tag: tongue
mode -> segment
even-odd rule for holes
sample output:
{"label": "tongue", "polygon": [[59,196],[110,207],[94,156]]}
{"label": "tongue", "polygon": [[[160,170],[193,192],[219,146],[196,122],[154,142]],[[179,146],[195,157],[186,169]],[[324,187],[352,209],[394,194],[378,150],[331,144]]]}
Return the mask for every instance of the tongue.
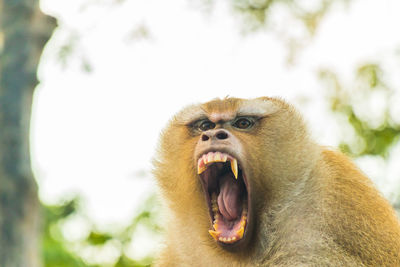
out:
{"label": "tongue", "polygon": [[220,192],[217,199],[218,203],[219,210],[225,219],[230,220],[234,220],[238,218],[241,214],[240,193],[240,187],[238,181],[234,179],[231,173],[228,172],[221,177],[219,179]]}

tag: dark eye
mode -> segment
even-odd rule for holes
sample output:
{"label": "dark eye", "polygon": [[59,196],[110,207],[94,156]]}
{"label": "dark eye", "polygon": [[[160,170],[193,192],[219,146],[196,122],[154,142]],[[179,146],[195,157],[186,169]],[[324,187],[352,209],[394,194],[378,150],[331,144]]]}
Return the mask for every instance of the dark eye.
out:
{"label": "dark eye", "polygon": [[198,127],[199,130],[204,131],[205,131],[215,128],[215,123],[214,123],[210,121],[206,120],[201,122],[200,123]]}
{"label": "dark eye", "polygon": [[253,121],[250,120],[246,118],[240,118],[234,122],[233,125],[235,127],[241,129],[246,129],[250,128],[253,124]]}

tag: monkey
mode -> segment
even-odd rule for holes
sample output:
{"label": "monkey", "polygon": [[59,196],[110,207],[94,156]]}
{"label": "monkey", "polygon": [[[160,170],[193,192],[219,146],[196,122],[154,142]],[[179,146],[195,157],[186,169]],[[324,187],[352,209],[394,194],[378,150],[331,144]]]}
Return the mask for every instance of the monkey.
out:
{"label": "monkey", "polygon": [[171,119],[161,135],[154,162],[153,172],[158,184],[167,216],[165,227],[165,239],[154,266],[357,266],[400,266],[400,225],[393,208],[381,195],[370,180],[342,153],[320,145],[313,141],[303,118],[293,105],[280,98],[266,97],[247,99],[228,97],[188,106]]}

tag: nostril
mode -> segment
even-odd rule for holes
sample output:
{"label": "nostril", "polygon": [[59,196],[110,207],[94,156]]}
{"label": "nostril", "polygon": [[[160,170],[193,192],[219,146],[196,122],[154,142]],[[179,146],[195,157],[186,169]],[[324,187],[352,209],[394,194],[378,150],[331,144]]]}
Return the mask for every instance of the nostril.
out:
{"label": "nostril", "polygon": [[207,135],[203,134],[201,138],[202,141],[206,141],[210,139],[209,138]]}
{"label": "nostril", "polygon": [[228,134],[226,132],[222,131],[220,133],[219,131],[216,135],[217,139],[224,140],[222,139],[226,139],[228,138]]}

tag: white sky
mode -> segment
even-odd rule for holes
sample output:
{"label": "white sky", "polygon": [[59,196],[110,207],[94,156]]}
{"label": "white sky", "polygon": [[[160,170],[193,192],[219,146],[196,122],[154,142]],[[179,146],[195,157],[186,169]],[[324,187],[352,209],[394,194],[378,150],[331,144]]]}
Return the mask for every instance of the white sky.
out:
{"label": "white sky", "polygon": [[[357,66],[363,63],[382,59],[388,68],[398,68],[389,78],[393,85],[400,85],[399,69],[390,53],[400,41],[400,2],[396,0],[355,0],[348,10],[339,6],[323,22],[313,42],[301,51],[294,66],[288,68],[286,61],[287,50],[274,34],[262,32],[245,36],[240,35],[238,25],[223,0],[208,16],[188,4],[187,0],[166,1],[160,0],[126,1],[119,5],[90,5],[85,9],[80,8],[83,1],[41,0],[43,11],[58,17],[59,27],[47,46],[39,68],[40,86],[36,89],[32,127],[32,145],[33,165],[40,187],[40,196],[45,202],[53,203],[76,192],[83,195],[89,217],[101,226],[125,223],[131,218],[137,206],[153,187],[152,177],[138,177],[142,170],[149,172],[159,133],[170,117],[185,105],[227,95],[240,97],[281,96],[298,104],[301,96],[307,98],[307,105],[298,105],[309,122],[315,137],[323,144],[337,146],[340,130],[335,119],[327,111],[323,88],[316,78],[316,70],[321,67],[328,67],[339,73],[345,82],[350,82]],[[388,167],[382,162],[369,158],[359,162],[363,169],[374,177],[386,175],[387,179],[377,183],[388,196],[399,188],[400,169],[394,162]],[[57,59],[58,49],[75,35],[80,36],[76,49],[68,59],[67,68],[63,69]],[[139,25],[145,25],[151,34],[149,40],[129,40],[128,35]],[[274,18],[278,25],[293,25],[293,32],[298,29],[294,22],[281,15],[278,10]],[[80,56],[87,58],[93,67],[93,72],[88,74],[81,71]],[[400,146],[394,152],[400,154]]]}

